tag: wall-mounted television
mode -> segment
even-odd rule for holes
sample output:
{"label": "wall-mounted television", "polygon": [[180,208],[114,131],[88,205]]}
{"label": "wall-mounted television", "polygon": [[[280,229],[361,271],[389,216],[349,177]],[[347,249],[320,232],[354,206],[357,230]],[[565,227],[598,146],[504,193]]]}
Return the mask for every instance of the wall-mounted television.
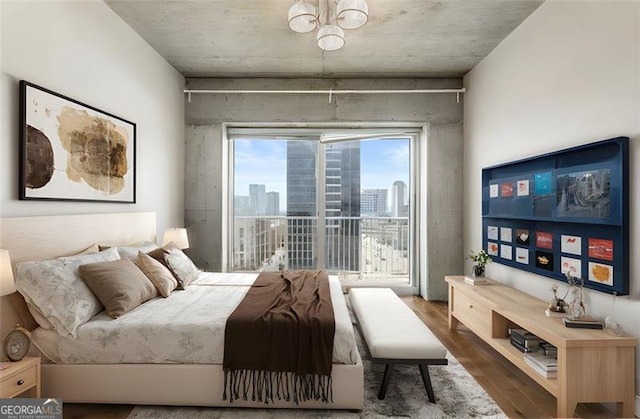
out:
{"label": "wall-mounted television", "polygon": [[629,159],[628,153],[629,141],[628,137],[618,137],[485,168],[482,171],[483,246],[495,262],[567,282],[568,272],[574,277],[583,279],[585,287],[617,295],[627,295],[629,291],[629,203],[628,199]]}

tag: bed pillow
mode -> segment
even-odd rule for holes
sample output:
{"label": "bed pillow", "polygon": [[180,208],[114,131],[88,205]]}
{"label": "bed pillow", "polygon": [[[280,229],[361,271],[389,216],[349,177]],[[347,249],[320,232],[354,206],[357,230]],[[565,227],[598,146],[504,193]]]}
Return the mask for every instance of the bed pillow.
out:
{"label": "bed pillow", "polygon": [[121,258],[127,258],[133,261],[137,259],[139,250],[146,253],[159,248],[156,244],[152,242],[144,242],[142,243],[131,246],[117,246],[118,253],[119,253]]}
{"label": "bed pillow", "polygon": [[78,274],[78,267],[83,264],[116,260],[120,258],[116,248],[96,253],[59,258],[51,260],[22,262],[16,264],[16,287],[27,303],[34,307],[51,323],[58,333],[64,336],[76,337],[76,329],[104,309],[100,302]]}
{"label": "bed pillow", "polygon": [[31,304],[27,303],[27,307],[30,313],[38,325],[44,329],[51,330],[55,328],[40,311],[39,309]]}
{"label": "bed pillow", "polygon": [[165,255],[169,252],[163,248],[158,248],[151,251],[145,253],[160,263],[165,267],[168,269],[170,269],[165,259]]}
{"label": "bed pillow", "polygon": [[145,275],[131,260],[124,258],[118,260],[86,264],[79,267],[80,275],[105,308],[106,313],[114,319],[133,309],[158,295],[158,291],[153,284]]}
{"label": "bed pillow", "polygon": [[77,253],[72,256],[77,256],[87,254],[91,254],[99,252],[102,249],[100,249],[98,244],[94,244],[80,252]]}
{"label": "bed pillow", "polygon": [[168,252],[163,256],[169,268],[176,278],[178,282],[178,286],[177,289],[185,289],[188,285],[199,277],[200,271],[186,254],[180,249],[170,242],[164,249]]}
{"label": "bed pillow", "polygon": [[166,298],[178,285],[177,280],[168,268],[152,257],[140,251],[136,260],[136,264],[149,279],[153,284],[161,295]]}

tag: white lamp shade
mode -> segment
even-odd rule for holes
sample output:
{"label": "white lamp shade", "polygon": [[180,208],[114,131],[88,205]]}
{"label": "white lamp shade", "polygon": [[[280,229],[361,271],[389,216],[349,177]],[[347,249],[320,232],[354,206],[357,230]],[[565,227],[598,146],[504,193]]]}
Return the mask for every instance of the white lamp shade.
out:
{"label": "white lamp shade", "polygon": [[5,249],[0,249],[0,296],[8,295],[16,291],[11,263],[10,258],[9,251]]}
{"label": "white lamp shade", "polygon": [[294,31],[300,33],[307,33],[312,31],[316,28],[317,24],[316,7],[303,0],[298,0],[289,10],[288,15],[289,27]]}
{"label": "white lamp shade", "polygon": [[344,33],[341,28],[336,25],[327,25],[321,27],[318,32],[317,37],[317,42],[319,47],[324,50],[330,51],[337,50],[343,47],[345,43]]}
{"label": "white lamp shade", "polygon": [[187,231],[185,228],[167,228],[164,233],[162,245],[164,246],[171,242],[175,243],[180,249],[184,249],[189,248],[189,244],[188,240]]}
{"label": "white lamp shade", "polygon": [[367,22],[368,16],[368,6],[366,0],[340,0],[337,6],[336,12],[337,22],[340,27],[346,29],[355,29],[361,27]]}

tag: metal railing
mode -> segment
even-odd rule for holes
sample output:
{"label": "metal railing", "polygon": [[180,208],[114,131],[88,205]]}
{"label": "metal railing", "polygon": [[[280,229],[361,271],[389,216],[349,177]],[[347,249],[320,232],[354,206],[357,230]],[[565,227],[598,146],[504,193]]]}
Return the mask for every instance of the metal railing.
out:
{"label": "metal railing", "polygon": [[[323,269],[349,280],[391,280],[408,283],[410,270],[409,227],[408,217],[327,217],[319,223],[318,217],[260,216],[234,216],[232,267],[234,271],[249,271],[295,269]],[[318,230],[319,226],[324,225],[324,235],[320,236]]]}

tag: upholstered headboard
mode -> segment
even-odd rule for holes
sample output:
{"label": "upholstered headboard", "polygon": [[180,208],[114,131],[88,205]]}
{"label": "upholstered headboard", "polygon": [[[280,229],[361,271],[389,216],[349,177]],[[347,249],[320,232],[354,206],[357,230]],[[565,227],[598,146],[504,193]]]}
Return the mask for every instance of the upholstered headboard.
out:
{"label": "upholstered headboard", "polygon": [[[40,260],[75,254],[81,252],[94,244],[117,245],[126,245],[144,241],[156,242],[156,214],[151,212],[88,214],[76,215],[13,217],[0,219],[0,248],[9,250],[12,263],[29,260]],[[27,310],[24,301],[18,293],[0,297],[0,341],[18,322],[28,328],[35,327],[33,319]]]}

